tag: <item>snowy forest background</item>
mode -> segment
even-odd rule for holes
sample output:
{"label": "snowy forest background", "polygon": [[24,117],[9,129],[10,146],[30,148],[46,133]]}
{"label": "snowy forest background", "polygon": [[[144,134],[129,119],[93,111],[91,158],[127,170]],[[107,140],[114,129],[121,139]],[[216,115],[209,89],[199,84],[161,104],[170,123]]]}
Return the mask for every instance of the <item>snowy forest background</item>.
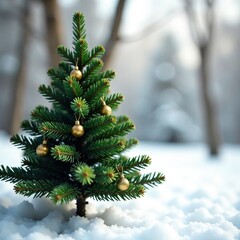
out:
{"label": "snowy forest background", "polygon": [[[200,77],[201,57],[194,33],[189,30],[194,27],[189,20],[186,6],[192,2],[185,0],[157,1],[129,0],[124,2],[118,33],[110,53],[105,60],[108,68],[114,69],[118,75],[111,85],[113,92],[122,92],[126,99],[119,110],[120,113],[130,116],[136,124],[136,129],[133,134],[141,140],[148,140],[162,142],[204,142],[206,138],[206,127],[204,117],[205,111],[201,95]],[[116,16],[117,1],[93,1],[64,0],[54,1],[1,0],[0,5],[0,77],[0,129],[12,134],[19,130],[19,122],[23,119],[28,119],[31,111],[35,106],[40,104],[49,105],[37,92],[39,84],[49,82],[46,72],[49,67],[57,64],[59,60],[55,55],[54,49],[58,42],[62,43],[71,48],[71,17],[75,11],[81,11],[86,15],[87,33],[90,47],[101,44],[108,48],[113,22]],[[207,27],[205,23],[208,3],[214,2],[213,11],[214,12],[212,38],[210,43],[207,69],[209,78],[208,89],[213,105],[215,124],[219,130],[218,135],[219,142],[240,144],[240,129],[239,125],[240,111],[240,89],[239,46],[240,4],[238,0],[227,1],[223,0],[207,1],[192,1],[194,12],[198,25],[198,31],[201,38],[207,38]],[[51,13],[58,17],[55,30],[51,32]]]}

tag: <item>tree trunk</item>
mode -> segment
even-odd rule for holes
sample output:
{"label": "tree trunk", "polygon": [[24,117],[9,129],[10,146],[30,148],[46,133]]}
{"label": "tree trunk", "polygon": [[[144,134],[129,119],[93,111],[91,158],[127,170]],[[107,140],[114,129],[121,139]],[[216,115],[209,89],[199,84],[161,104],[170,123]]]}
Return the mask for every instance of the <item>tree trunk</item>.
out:
{"label": "tree trunk", "polygon": [[209,82],[209,75],[208,77],[209,72],[208,69],[209,63],[208,61],[209,57],[208,55],[209,53],[207,45],[204,45],[199,48],[201,60],[200,71],[200,76],[201,88],[203,99],[203,103],[205,111],[205,118],[206,132],[208,144],[210,148],[210,154],[213,156],[218,155],[219,145],[219,134],[218,130],[217,121],[215,120],[216,114],[215,116],[215,111],[213,101],[209,92],[210,87],[208,86]]}
{"label": "tree trunk", "polygon": [[58,45],[62,42],[61,38],[62,34],[61,33],[60,12],[58,4],[56,0],[43,0],[43,3],[45,11],[46,31],[46,42],[48,46],[49,53],[50,59],[50,65],[53,66],[57,66],[58,64],[61,60],[57,53],[56,49]]}
{"label": "tree trunk", "polygon": [[206,11],[204,19],[206,26],[206,33],[202,31],[198,24],[197,15],[194,11],[193,7],[194,1],[192,0],[185,0],[185,7],[192,36],[199,50],[201,60],[200,67],[200,74],[201,94],[204,108],[205,112],[205,122],[206,136],[209,149],[211,155],[217,155],[219,150],[220,135],[216,119],[215,111],[214,106],[213,99],[210,93],[209,80],[210,80],[209,73],[209,56],[213,39],[214,21],[214,0],[207,0],[203,1],[206,5]]}
{"label": "tree trunk", "polygon": [[105,45],[105,49],[106,51],[102,58],[102,59],[104,63],[104,67],[105,69],[108,68],[108,65],[113,54],[113,50],[116,43],[118,39],[118,35],[121,22],[124,10],[124,7],[126,3],[126,0],[119,0],[118,3],[113,23],[111,30],[111,34],[107,41]]}
{"label": "tree trunk", "polygon": [[87,200],[86,202],[86,197],[82,196],[81,194],[76,200],[76,207],[77,205],[76,215],[81,217],[85,217],[86,215],[86,204],[88,204]]}
{"label": "tree trunk", "polygon": [[13,97],[11,109],[11,114],[12,114],[9,128],[9,132],[11,135],[16,134],[19,130],[19,124],[22,118],[22,112],[23,106],[22,108],[26,84],[26,67],[27,57],[26,59],[27,48],[29,37],[29,25],[30,9],[30,5],[28,0],[25,0],[24,5],[23,14],[22,31],[19,43],[19,51],[18,55],[19,61],[19,66],[15,76],[14,77],[13,93]]}

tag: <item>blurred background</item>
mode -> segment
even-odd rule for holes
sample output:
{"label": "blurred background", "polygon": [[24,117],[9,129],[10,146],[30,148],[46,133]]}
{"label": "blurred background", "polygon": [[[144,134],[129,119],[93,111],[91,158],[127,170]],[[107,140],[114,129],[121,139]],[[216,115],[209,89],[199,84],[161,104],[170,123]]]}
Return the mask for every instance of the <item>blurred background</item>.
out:
{"label": "blurred background", "polygon": [[111,83],[111,92],[120,92],[125,96],[125,100],[118,110],[118,114],[126,114],[136,123],[136,130],[131,134],[141,140],[173,143],[181,143],[204,142],[209,146],[210,153],[214,155],[218,153],[220,144],[233,143],[238,145],[240,141],[240,30],[240,0],[234,0],[98,0],[0,0],[0,129],[10,134],[18,133],[21,120],[30,118],[30,112],[38,105],[50,105],[38,92],[38,85],[43,84],[49,84],[50,80],[46,73],[48,68],[55,66],[60,60],[56,55],[56,45],[63,44],[71,49],[72,41],[72,15],[78,10],[85,15],[87,31],[87,38],[90,47],[101,44],[107,49],[103,60],[107,69],[112,69],[116,71],[116,77]]}

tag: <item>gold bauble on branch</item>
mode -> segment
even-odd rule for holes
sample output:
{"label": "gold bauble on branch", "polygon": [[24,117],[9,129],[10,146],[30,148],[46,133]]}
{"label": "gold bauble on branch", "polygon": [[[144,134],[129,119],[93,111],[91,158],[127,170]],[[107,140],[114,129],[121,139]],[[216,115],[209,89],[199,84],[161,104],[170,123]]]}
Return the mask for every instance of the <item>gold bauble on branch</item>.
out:
{"label": "gold bauble on branch", "polygon": [[117,185],[119,190],[124,191],[128,189],[130,184],[128,180],[128,179],[125,178],[123,174],[120,176],[120,180],[119,180]]}
{"label": "gold bauble on branch", "polygon": [[78,68],[76,65],[75,69],[72,70],[70,74],[71,77],[75,77],[78,81],[82,79],[82,73]]}
{"label": "gold bauble on branch", "polygon": [[111,115],[112,114],[112,110],[110,106],[106,105],[106,104],[103,100],[102,103],[103,105],[101,109],[101,114],[106,115]]}
{"label": "gold bauble on branch", "polygon": [[75,124],[72,128],[72,132],[71,130],[73,136],[76,137],[81,137],[84,133],[84,129],[82,125],[80,125],[80,121],[78,119],[76,122],[75,120]]}
{"label": "gold bauble on branch", "polygon": [[39,145],[36,149],[36,152],[38,156],[42,157],[47,155],[49,151],[49,149],[47,145],[47,140],[43,140],[43,143]]}

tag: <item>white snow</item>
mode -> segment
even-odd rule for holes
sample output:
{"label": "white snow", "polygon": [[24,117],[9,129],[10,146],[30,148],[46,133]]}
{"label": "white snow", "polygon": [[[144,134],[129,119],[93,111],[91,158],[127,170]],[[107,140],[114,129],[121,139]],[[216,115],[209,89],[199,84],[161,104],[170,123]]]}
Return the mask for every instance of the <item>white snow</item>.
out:
{"label": "white snow", "polygon": [[[17,195],[13,192],[11,183],[0,182],[0,240],[20,240],[25,239],[29,240],[44,239],[69,240],[78,239],[91,240],[95,239],[102,240],[179,240],[227,240],[240,239],[240,153],[240,148],[236,146],[223,146],[219,159],[209,159],[206,149],[203,145],[168,145],[149,143],[142,143],[128,154],[131,155],[149,154],[152,158],[152,164],[146,171],[162,171],[166,176],[166,182],[158,187],[148,190],[144,197],[136,200],[117,202],[97,202],[90,199],[87,208],[87,218],[78,217],[74,215],[75,203],[62,206],[52,205],[48,199],[32,199]],[[20,165],[21,153],[17,148],[9,143],[9,137],[0,133],[1,155],[0,164],[15,166]]]}

